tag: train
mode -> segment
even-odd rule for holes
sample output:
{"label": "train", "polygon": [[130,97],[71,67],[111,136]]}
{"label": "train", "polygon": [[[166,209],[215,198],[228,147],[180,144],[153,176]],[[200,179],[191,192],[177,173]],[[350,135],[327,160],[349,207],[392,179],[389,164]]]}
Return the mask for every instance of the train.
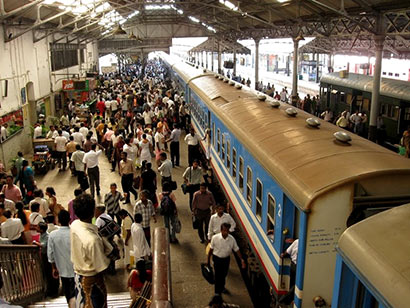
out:
{"label": "train", "polygon": [[[346,110],[352,115],[357,109],[360,112],[365,112],[369,118],[370,113],[373,82],[373,76],[350,73],[341,76],[339,73],[330,73],[321,77],[320,84],[321,110],[330,108],[335,116]],[[410,126],[410,86],[408,81],[382,78],[380,88],[380,108],[379,112],[383,121],[386,141],[392,144],[398,144],[403,133]],[[369,121],[365,123],[367,129]]]}
{"label": "train", "polygon": [[[272,301],[277,303],[280,298],[290,291],[291,261],[280,256],[288,247],[288,239],[299,238],[293,306],[299,308],[317,307],[319,302],[328,307],[332,302],[333,286],[336,261],[336,244],[347,227],[383,210],[410,202],[410,160],[354,134],[350,135],[331,124],[293,107],[212,72],[195,68],[170,55],[161,52],[159,56],[169,69],[173,81],[184,93],[186,102],[190,106],[191,124],[200,136],[204,137],[207,129],[211,130],[210,163],[240,224],[272,290]],[[205,140],[201,145],[208,148]]]}
{"label": "train", "polygon": [[332,307],[351,307],[408,308],[410,301],[410,278],[409,271],[410,247],[408,238],[410,233],[410,204],[406,204],[375,215],[352,226],[345,231],[340,238],[337,247],[337,254]]}

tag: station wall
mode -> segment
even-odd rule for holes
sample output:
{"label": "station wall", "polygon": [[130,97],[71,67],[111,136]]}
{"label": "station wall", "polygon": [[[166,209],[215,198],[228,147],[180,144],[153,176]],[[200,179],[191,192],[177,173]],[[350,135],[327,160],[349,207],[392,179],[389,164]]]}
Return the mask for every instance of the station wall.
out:
{"label": "station wall", "polygon": [[[0,118],[12,112],[22,109],[24,121],[24,129],[20,132],[4,141],[0,145],[0,159],[5,165],[7,170],[10,166],[10,160],[17,155],[17,151],[20,150],[25,154],[30,152],[32,148],[31,134],[32,126],[37,120],[36,108],[39,103],[44,103],[45,107],[45,116],[55,116],[55,111],[54,96],[62,89],[62,80],[71,78],[75,75],[84,76],[86,71],[88,71],[96,64],[98,68],[98,47],[97,42],[87,43],[84,58],[84,63],[64,69],[52,72],[51,70],[50,51],[50,36],[34,43],[33,38],[33,32],[30,31],[10,42],[5,43],[4,36],[5,32],[2,25],[0,26]],[[11,32],[19,33],[23,30],[15,27]],[[4,94],[7,87],[7,95]],[[63,40],[58,43],[66,42]]]}

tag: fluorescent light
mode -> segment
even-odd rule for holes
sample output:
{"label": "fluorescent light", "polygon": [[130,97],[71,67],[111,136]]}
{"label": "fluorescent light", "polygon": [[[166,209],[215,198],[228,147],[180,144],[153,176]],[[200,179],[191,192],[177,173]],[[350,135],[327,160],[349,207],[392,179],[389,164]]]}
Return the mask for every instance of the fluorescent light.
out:
{"label": "fluorescent light", "polygon": [[192,16],[188,16],[188,18],[192,21],[196,23],[199,23],[201,21],[197,18]]}
{"label": "fluorescent light", "polygon": [[179,9],[176,11],[181,15],[184,13],[183,10]]}

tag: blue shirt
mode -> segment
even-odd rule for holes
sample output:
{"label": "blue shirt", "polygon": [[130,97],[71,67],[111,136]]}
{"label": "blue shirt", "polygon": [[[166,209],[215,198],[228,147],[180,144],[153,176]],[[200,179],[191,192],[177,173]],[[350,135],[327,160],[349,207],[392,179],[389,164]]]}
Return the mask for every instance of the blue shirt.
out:
{"label": "blue shirt", "polygon": [[71,251],[70,232],[70,228],[65,226],[61,226],[58,230],[51,232],[49,236],[47,252],[48,254],[48,259],[50,263],[55,263],[57,268],[59,272],[60,277],[69,278],[73,278],[74,274],[73,265],[71,261]]}

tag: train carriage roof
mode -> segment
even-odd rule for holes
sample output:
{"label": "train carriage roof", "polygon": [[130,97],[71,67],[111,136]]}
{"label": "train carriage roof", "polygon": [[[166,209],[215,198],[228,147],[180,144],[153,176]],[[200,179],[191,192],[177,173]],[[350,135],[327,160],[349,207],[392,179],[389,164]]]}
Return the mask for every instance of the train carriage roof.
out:
{"label": "train carriage roof", "polygon": [[354,265],[354,269],[386,299],[390,306],[399,308],[409,307],[410,299],[410,243],[409,239],[410,229],[410,203],[378,214],[356,224],[346,230],[341,236],[338,243],[338,251],[344,258],[347,264]]}
{"label": "train carriage roof", "polygon": [[[298,207],[305,211],[309,211],[314,199],[320,195],[338,186],[376,175],[391,175],[406,174],[410,176],[410,161],[372,142],[353,134],[351,144],[345,144],[335,141],[333,134],[341,129],[320,119],[321,125],[319,129],[311,128],[306,124],[306,119],[313,116],[298,109],[297,117],[286,116],[285,109],[291,107],[287,104],[283,104],[277,109],[270,107],[267,102],[262,102],[257,99],[256,93],[245,86],[240,90],[211,76],[204,76],[192,79],[190,86],[208,106],[225,124],[228,128],[274,178]],[[179,65],[178,70],[184,70]]]}
{"label": "train carriage roof", "polygon": [[[196,68],[181,61],[175,61],[172,67],[173,70],[178,73],[183,80],[189,83],[190,80],[203,76],[207,76],[208,75],[213,77],[214,73],[210,71],[202,71]],[[169,58],[173,59],[173,56]]]}
{"label": "train carriage roof", "polygon": [[[366,92],[372,92],[373,82],[373,77],[365,75],[350,73],[344,78],[339,77],[339,72],[324,75],[321,79],[321,83],[330,84],[358,90]],[[394,98],[407,101],[410,101],[410,89],[409,82],[407,81],[390,79],[386,78],[382,78],[380,89],[380,95]]]}

